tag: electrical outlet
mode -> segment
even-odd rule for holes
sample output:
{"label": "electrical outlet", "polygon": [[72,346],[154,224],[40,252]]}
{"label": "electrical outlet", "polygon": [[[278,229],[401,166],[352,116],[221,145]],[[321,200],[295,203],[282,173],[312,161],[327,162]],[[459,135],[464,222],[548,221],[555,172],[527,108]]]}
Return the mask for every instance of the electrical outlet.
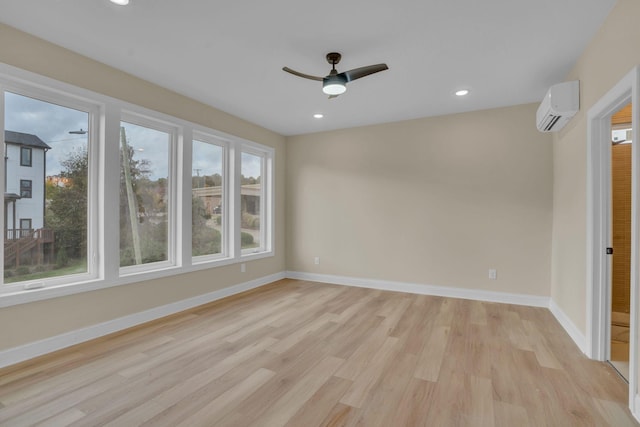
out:
{"label": "electrical outlet", "polygon": [[247,272],[246,271],[246,265],[245,263],[241,263],[240,268],[241,273]]}
{"label": "electrical outlet", "polygon": [[314,259],[314,263],[315,265],[319,265],[320,263],[320,257],[315,257]]}
{"label": "electrical outlet", "polygon": [[488,276],[489,279],[493,280],[497,280],[497,270],[495,269],[489,269]]}

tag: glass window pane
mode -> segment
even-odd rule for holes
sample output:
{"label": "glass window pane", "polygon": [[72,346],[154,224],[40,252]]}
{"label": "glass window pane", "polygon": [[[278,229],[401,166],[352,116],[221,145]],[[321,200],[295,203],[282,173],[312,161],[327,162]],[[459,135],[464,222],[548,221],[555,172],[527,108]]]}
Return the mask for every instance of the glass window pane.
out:
{"label": "glass window pane", "polygon": [[122,121],[120,139],[120,182],[120,266],[136,265],[169,260],[168,180],[169,176],[169,154],[171,135],[167,132]]}
{"label": "glass window pane", "polygon": [[241,249],[248,249],[255,248],[256,252],[261,246],[261,238],[262,216],[261,210],[262,194],[262,185],[261,180],[263,163],[261,156],[243,152],[241,156]]}
{"label": "glass window pane", "polygon": [[4,200],[5,217],[4,228],[4,279],[6,283],[55,277],[87,272],[87,248],[88,136],[86,132],[71,134],[69,132],[89,128],[89,113],[9,92],[5,92],[5,177]]}
{"label": "glass window pane", "polygon": [[192,255],[197,256],[219,254],[223,252],[222,244],[223,222],[223,157],[224,151],[223,147],[202,141],[194,140],[192,146],[193,150],[192,161]]}
{"label": "glass window pane", "polygon": [[22,166],[31,167],[31,148],[27,147],[21,147],[20,156],[20,165]]}

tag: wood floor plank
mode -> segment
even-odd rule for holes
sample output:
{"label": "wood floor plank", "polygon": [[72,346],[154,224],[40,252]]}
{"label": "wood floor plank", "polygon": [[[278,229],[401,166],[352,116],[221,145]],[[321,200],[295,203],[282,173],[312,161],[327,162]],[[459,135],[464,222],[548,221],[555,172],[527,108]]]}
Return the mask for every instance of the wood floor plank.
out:
{"label": "wood floor plank", "polygon": [[287,427],[307,426],[320,426],[327,415],[351,385],[351,381],[342,379],[332,375],[327,381],[296,413],[286,424]]}
{"label": "wood floor plank", "polygon": [[348,405],[337,403],[331,410],[325,419],[321,422],[320,426],[325,427],[344,427],[352,425],[356,422],[361,411]]}
{"label": "wood floor plank", "polygon": [[607,422],[612,426],[621,427],[628,427],[637,426],[630,417],[630,412],[628,408],[618,402],[612,402],[612,401],[594,398],[593,401],[596,409],[602,417]]}
{"label": "wood floor plank", "polygon": [[398,344],[399,339],[395,337],[388,337],[365,368],[354,380],[353,384],[341,399],[340,402],[357,408],[362,408],[371,390],[385,371],[385,367],[390,363],[392,357],[397,354]]}
{"label": "wood floor plank", "polygon": [[205,305],[5,369],[0,369],[0,426],[174,426],[178,425],[227,427],[262,426],[479,426],[638,426],[627,407],[628,387],[609,365],[587,359],[547,309],[399,293],[286,279],[265,287]]}
{"label": "wood floor plank", "polygon": [[428,381],[437,382],[445,353],[445,349],[448,343],[450,326],[436,326],[432,331],[430,337],[426,343],[420,356],[419,361],[414,374],[416,378]]}
{"label": "wood floor plank", "polygon": [[385,427],[397,424],[396,414],[388,408],[396,408],[400,403],[413,377],[413,373],[417,360],[417,356],[410,353],[401,353],[394,357],[392,362],[384,375],[371,389],[368,397],[363,405],[362,414],[356,424],[372,427]]}
{"label": "wood floor plank", "polygon": [[524,407],[499,401],[494,401],[494,420],[495,427],[510,427],[514,426],[523,427],[532,427],[529,421],[526,409]]}
{"label": "wood floor plank", "polygon": [[275,375],[275,373],[264,368],[260,368],[244,380],[222,394],[202,408],[177,425],[179,427],[201,426],[205,427],[214,425],[221,418],[241,404],[243,400],[251,394],[255,392]]}
{"label": "wood floor plank", "polygon": [[34,425],[36,426],[66,426],[71,424],[83,418],[85,415],[83,412],[75,408],[70,409],[62,412],[52,417],[46,419]]}
{"label": "wood floor plank", "polygon": [[262,427],[275,427],[285,425],[295,414],[328,380],[339,367],[344,363],[343,359],[332,357],[327,357],[308,371],[279,399],[260,418],[254,425]]}
{"label": "wood floor plank", "polygon": [[167,388],[159,394],[153,397],[154,401],[166,407],[173,405],[183,398],[195,392],[209,383],[216,380],[239,364],[255,356],[273,344],[276,340],[270,337],[266,338],[242,349],[236,353],[229,356],[221,361],[206,369],[196,372],[193,376],[184,379],[171,388]]}
{"label": "wood floor plank", "polygon": [[493,426],[495,418],[494,413],[494,408],[492,390],[492,384],[490,379],[472,376],[470,378],[471,407],[468,414],[468,418],[474,426]]}
{"label": "wood floor plank", "polygon": [[433,401],[432,396],[436,383],[430,382],[415,378],[411,378],[401,400],[398,405],[397,409],[388,412],[393,413],[394,425],[408,427],[425,425],[426,419]]}

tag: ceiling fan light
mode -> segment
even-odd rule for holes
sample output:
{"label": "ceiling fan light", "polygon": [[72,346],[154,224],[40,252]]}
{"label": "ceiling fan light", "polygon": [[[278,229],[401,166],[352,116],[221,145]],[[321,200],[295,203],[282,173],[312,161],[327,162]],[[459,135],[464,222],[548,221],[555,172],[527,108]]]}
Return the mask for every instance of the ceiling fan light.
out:
{"label": "ceiling fan light", "polygon": [[130,0],[109,0],[113,3],[119,5],[128,5],[129,1]]}
{"label": "ceiling fan light", "polygon": [[323,79],[323,92],[328,95],[338,95],[343,94],[346,90],[346,79],[344,76],[334,75],[335,76],[330,76]]}
{"label": "ceiling fan light", "polygon": [[346,87],[344,84],[338,83],[330,83],[332,84],[327,84],[323,86],[323,92],[328,95],[338,95],[342,94],[346,91]]}

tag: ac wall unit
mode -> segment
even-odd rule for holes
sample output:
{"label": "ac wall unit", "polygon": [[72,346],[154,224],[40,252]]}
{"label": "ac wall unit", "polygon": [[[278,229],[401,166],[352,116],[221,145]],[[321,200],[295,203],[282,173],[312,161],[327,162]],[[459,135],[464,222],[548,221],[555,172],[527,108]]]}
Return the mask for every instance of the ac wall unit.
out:
{"label": "ac wall unit", "polygon": [[542,132],[549,132],[558,131],[564,127],[567,123],[579,110],[579,80],[561,83],[551,86],[541,103],[537,111],[536,117],[537,123],[537,129]]}

